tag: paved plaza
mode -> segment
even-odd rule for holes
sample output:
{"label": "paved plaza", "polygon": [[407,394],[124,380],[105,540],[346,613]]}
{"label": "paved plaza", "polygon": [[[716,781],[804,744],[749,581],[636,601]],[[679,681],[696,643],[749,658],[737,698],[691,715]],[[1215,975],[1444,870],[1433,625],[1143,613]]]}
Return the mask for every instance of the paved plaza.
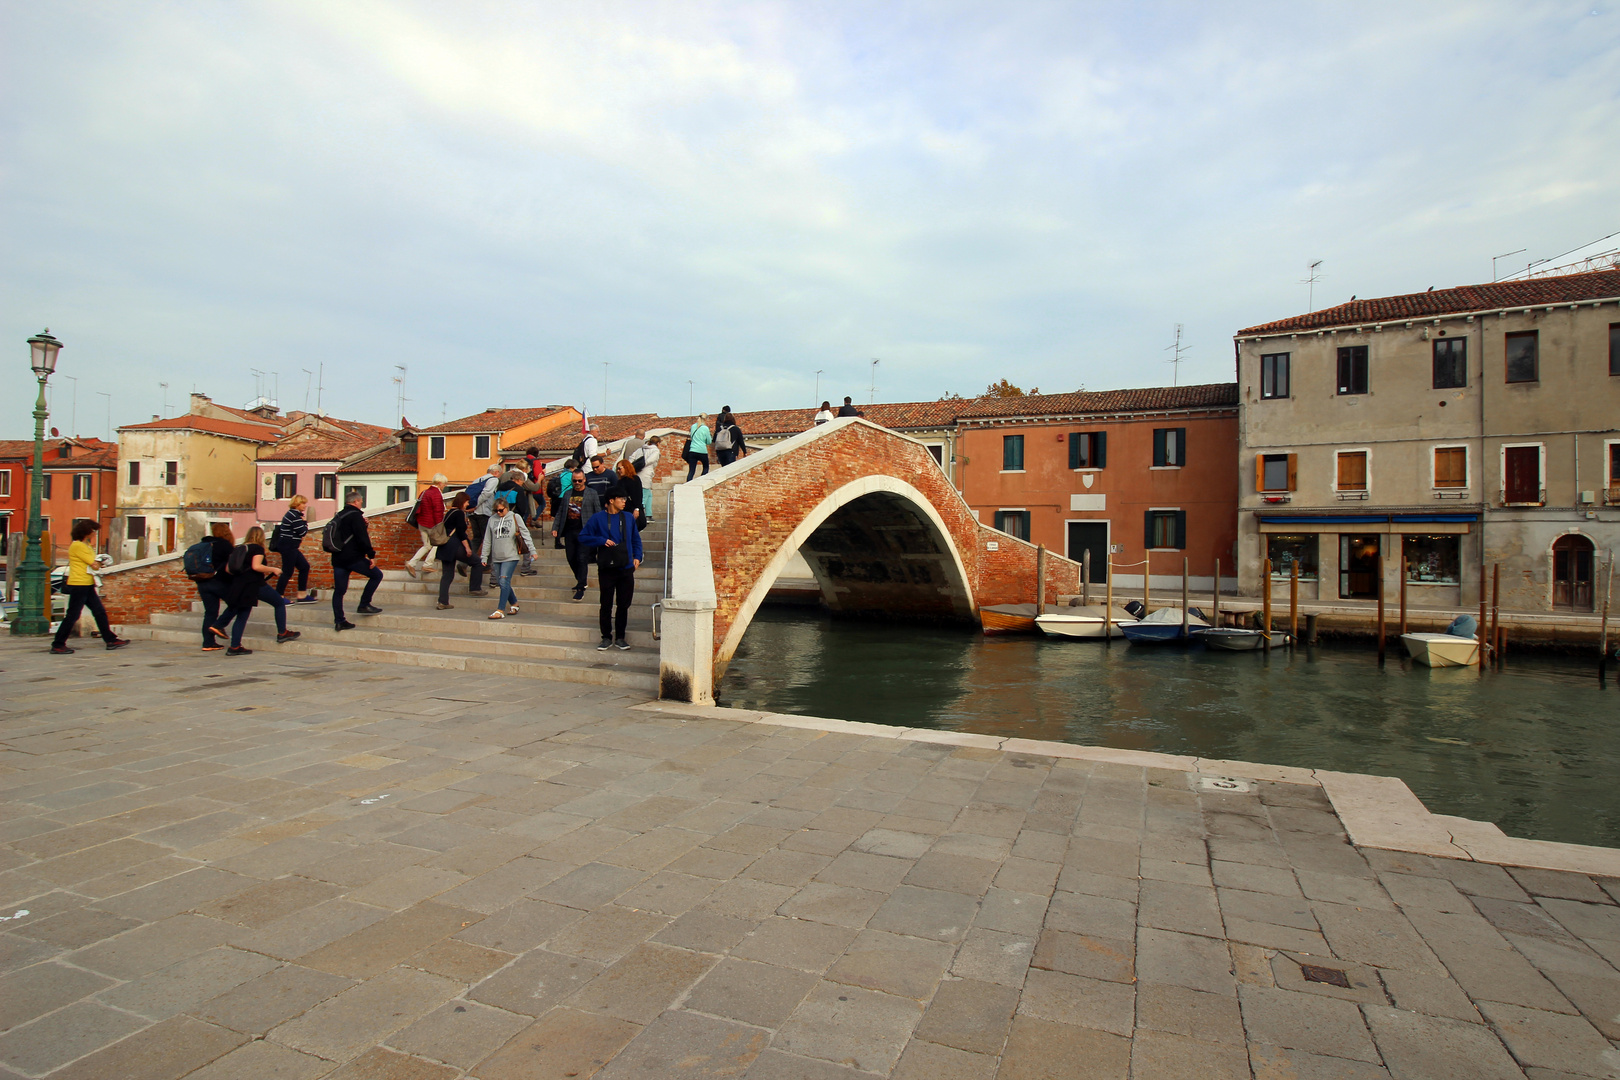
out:
{"label": "paved plaza", "polygon": [[753,1080],[1080,1078],[1326,1080],[1620,1077],[1620,881],[1352,847],[1320,787],[1255,779],[1221,791],[1196,772],[753,721],[752,714],[661,709],[633,691],[277,654],[271,646],[238,660],[150,641],[110,654],[89,640],[74,657],[51,657],[36,643],[0,640],[0,1076],[109,1080],[514,1080],[732,1077]]}

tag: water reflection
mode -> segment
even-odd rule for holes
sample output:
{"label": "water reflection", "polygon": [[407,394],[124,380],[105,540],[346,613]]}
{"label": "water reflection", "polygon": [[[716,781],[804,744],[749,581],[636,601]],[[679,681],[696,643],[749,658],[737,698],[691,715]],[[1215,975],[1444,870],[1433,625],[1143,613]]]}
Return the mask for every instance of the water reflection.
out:
{"label": "water reflection", "polygon": [[1494,821],[1511,835],[1620,847],[1620,803],[1612,781],[1620,761],[1620,696],[1613,683],[1600,690],[1589,664],[1566,658],[1515,658],[1504,674],[1413,666],[1393,654],[1381,671],[1370,649],[1338,645],[1268,656],[1028,638],[986,638],[969,630],[828,620],[801,609],[764,608],[750,627],[717,693],[723,704],[801,714],[1401,776],[1434,812]]}

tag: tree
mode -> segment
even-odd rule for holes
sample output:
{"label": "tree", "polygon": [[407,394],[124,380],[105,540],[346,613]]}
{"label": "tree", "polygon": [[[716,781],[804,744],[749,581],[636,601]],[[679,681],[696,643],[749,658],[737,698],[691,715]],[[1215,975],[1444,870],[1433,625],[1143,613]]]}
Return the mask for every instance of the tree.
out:
{"label": "tree", "polygon": [[[999,382],[990,384],[982,394],[975,395],[974,400],[980,400],[988,398],[996,398],[1000,399],[1021,397],[1040,394],[1039,388],[1032,388],[1026,392],[1003,377]],[[949,392],[941,396],[940,401],[952,401],[969,400],[962,395],[953,392]]]}

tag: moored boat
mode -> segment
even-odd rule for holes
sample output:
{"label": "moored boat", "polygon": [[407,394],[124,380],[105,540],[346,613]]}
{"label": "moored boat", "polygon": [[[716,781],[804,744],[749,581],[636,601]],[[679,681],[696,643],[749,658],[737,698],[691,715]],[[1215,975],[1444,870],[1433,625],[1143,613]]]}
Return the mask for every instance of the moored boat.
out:
{"label": "moored boat", "polygon": [[[1140,644],[1158,644],[1181,640],[1183,636],[1183,614],[1180,608],[1166,607],[1155,611],[1139,621],[1123,626],[1123,634],[1129,642]],[[1188,609],[1186,615],[1186,625],[1188,633],[1208,627],[1208,623],[1196,609]]]}
{"label": "moored boat", "polygon": [[[1249,628],[1221,627],[1207,627],[1192,631],[1193,638],[1211,648],[1229,651],[1254,651],[1262,648],[1264,644],[1264,635],[1260,630]],[[1273,635],[1283,641],[1274,641],[1274,645],[1286,640],[1286,635]]]}
{"label": "moored boat", "polygon": [[994,605],[979,608],[982,629],[984,634],[1036,633],[1036,605],[1032,603],[1020,604]]}
{"label": "moored boat", "polygon": [[1477,619],[1468,615],[1461,615],[1452,622],[1444,633],[1408,633],[1400,637],[1413,661],[1431,667],[1472,666],[1478,662]]}
{"label": "moored boat", "polygon": [[1136,616],[1124,608],[1115,606],[1110,613],[1102,604],[1063,608],[1038,616],[1035,621],[1037,628],[1046,635],[1056,637],[1101,640],[1105,635],[1117,638],[1123,636],[1122,625],[1137,622]]}

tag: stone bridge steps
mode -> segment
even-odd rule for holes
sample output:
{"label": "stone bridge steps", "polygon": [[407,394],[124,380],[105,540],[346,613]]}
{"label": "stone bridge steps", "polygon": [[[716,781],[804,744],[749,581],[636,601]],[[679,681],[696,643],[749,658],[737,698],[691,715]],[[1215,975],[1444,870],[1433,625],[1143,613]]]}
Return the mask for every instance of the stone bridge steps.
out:
{"label": "stone bridge steps", "polygon": [[[582,601],[572,601],[572,587],[517,586],[514,590],[522,614],[534,614],[552,618],[578,617],[594,623],[599,603],[594,577]],[[400,608],[413,612],[436,612],[437,584],[405,581],[399,582],[385,580],[374,595],[374,605],[384,609]],[[497,596],[493,587],[485,597],[468,596],[464,578],[452,586],[450,600],[456,612],[472,612],[482,619],[493,609]],[[631,609],[632,622],[646,626],[647,610],[660,595],[660,588],[650,585],[638,577],[636,594]],[[323,621],[330,621],[329,593],[323,590],[319,603],[312,605],[291,605],[292,610],[313,608],[323,613]],[[345,599],[346,610],[352,622],[361,589],[352,585]]]}

